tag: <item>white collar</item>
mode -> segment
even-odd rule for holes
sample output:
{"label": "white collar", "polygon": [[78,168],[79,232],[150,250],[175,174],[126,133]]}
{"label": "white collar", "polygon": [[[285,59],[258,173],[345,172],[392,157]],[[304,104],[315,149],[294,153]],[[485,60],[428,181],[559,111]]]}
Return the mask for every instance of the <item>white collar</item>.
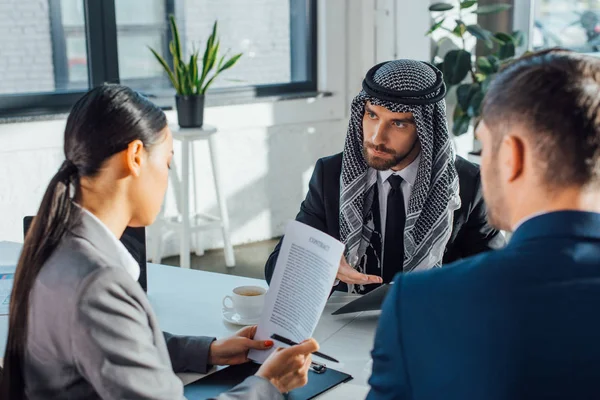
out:
{"label": "white collar", "polygon": [[418,172],[419,165],[420,161],[420,152],[415,159],[407,166],[403,169],[399,171],[394,171],[390,169],[385,171],[378,171],[379,176],[382,182],[384,182],[393,174],[399,175],[401,178],[411,186],[414,186]]}
{"label": "white collar", "polygon": [[100,227],[102,232],[106,235],[107,240],[109,240],[117,253],[118,258],[123,262],[122,266],[131,276],[136,282],[139,278],[140,274],[140,268],[138,262],[133,257],[120,240],[118,240],[114,234],[109,229],[101,220],[88,210],[75,203],[87,216],[91,217],[89,221],[92,221]]}

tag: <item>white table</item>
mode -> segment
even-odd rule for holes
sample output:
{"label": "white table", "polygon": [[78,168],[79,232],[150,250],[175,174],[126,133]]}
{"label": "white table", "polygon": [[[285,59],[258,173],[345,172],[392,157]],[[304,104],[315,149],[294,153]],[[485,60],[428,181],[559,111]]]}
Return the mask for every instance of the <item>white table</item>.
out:
{"label": "white table", "polygon": [[[255,285],[267,287],[266,281],[155,264],[148,264],[148,295],[163,330],[176,334],[187,335],[202,335],[220,337],[228,336],[241,328],[223,321],[221,312],[222,306],[222,298],[229,293],[233,287],[244,285]],[[318,398],[322,399],[364,399],[368,391],[367,381],[371,372],[370,351],[372,347],[379,312],[371,312],[334,316],[330,314],[356,296],[339,293],[334,293],[328,302],[314,334],[321,347],[321,351],[341,361],[337,364],[315,359],[331,367],[350,374],[355,378],[351,381],[338,386]],[[0,242],[0,265],[16,264],[21,247],[20,243]],[[8,316],[0,316],[0,354],[3,355],[7,336]],[[180,377],[185,384],[191,382],[203,376],[198,374],[181,374]]]}

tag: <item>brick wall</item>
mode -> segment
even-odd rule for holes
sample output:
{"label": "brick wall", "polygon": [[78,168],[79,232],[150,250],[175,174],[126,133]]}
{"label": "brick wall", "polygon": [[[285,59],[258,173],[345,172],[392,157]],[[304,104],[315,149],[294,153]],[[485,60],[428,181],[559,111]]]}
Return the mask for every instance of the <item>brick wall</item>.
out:
{"label": "brick wall", "polygon": [[[289,1],[279,0],[178,0],[178,6],[175,11],[188,46],[193,42],[203,50],[215,19],[218,19],[222,51],[231,48],[231,53],[244,52],[243,56],[235,67],[225,73],[215,81],[214,87],[225,87],[234,85],[265,84],[289,82],[291,77],[290,64],[290,14]],[[239,79],[245,82],[232,82],[227,79]]]}
{"label": "brick wall", "polygon": [[0,94],[7,93],[16,93],[50,91],[54,91],[54,81],[48,0],[0,0]]}

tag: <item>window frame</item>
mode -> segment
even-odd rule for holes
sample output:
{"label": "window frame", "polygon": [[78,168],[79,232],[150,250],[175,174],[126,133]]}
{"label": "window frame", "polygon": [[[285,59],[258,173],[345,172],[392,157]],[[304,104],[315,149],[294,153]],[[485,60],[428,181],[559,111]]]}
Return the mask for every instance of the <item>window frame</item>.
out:
{"label": "window frame", "polygon": [[[518,56],[519,55],[527,51],[533,51],[532,34],[535,22],[535,14],[534,10],[535,6],[535,2],[540,0],[513,0],[513,29],[525,33],[526,41],[517,51]],[[585,52],[584,54],[595,56],[600,56],[600,52]]]}
{"label": "window frame", "polygon": [[[271,96],[313,94],[318,92],[317,27],[317,0],[290,0],[290,13],[298,13],[301,18],[290,18],[290,42],[291,74],[292,80],[306,70],[306,81],[259,85],[248,85],[208,90],[212,100],[218,103],[220,98],[229,99],[238,93],[244,97],[253,99]],[[87,52],[88,81],[89,89],[106,83],[120,83],[117,44],[117,30],[115,0],[82,0],[84,5],[84,24]],[[68,112],[73,105],[88,89],[80,90],[75,89],[40,93],[0,94],[0,118],[7,118],[25,116],[35,116]],[[55,67],[55,85],[69,77],[66,62],[66,49],[60,11],[60,0],[49,0],[49,10],[51,18],[51,32],[53,51],[53,63]],[[175,90],[169,90],[149,96],[166,109],[171,109],[174,101]],[[174,0],[165,0],[167,14],[173,13],[175,9]],[[167,36],[167,43],[170,39],[170,30]]]}

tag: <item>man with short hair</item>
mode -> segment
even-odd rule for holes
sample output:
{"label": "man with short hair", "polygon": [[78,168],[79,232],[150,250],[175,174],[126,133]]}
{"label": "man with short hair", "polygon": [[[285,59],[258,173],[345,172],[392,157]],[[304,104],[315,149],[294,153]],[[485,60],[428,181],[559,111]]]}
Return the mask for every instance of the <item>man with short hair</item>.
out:
{"label": "man with short hair", "polygon": [[600,399],[600,322],[598,318],[600,307],[600,59],[570,52],[554,50],[535,54],[518,60],[501,72],[492,83],[483,103],[482,118],[477,133],[482,143],[482,182],[490,220],[499,229],[515,231],[506,248],[460,261],[441,269],[397,276],[384,304],[373,350],[373,370],[369,400],[398,399]]}
{"label": "man with short hair", "polygon": [[[396,60],[374,66],[365,77],[362,90],[351,104],[351,117],[343,153],[324,158],[317,162],[309,187],[309,191],[296,219],[341,240],[347,247],[338,271],[336,289],[364,294],[382,282],[389,283],[396,273],[430,269],[461,258],[504,246],[503,235],[487,223],[485,205],[482,199],[479,170],[477,166],[455,155],[447,128],[444,98],[446,92],[441,71],[430,64],[413,60]],[[265,275],[270,281],[279,252],[279,244],[266,264]]]}

